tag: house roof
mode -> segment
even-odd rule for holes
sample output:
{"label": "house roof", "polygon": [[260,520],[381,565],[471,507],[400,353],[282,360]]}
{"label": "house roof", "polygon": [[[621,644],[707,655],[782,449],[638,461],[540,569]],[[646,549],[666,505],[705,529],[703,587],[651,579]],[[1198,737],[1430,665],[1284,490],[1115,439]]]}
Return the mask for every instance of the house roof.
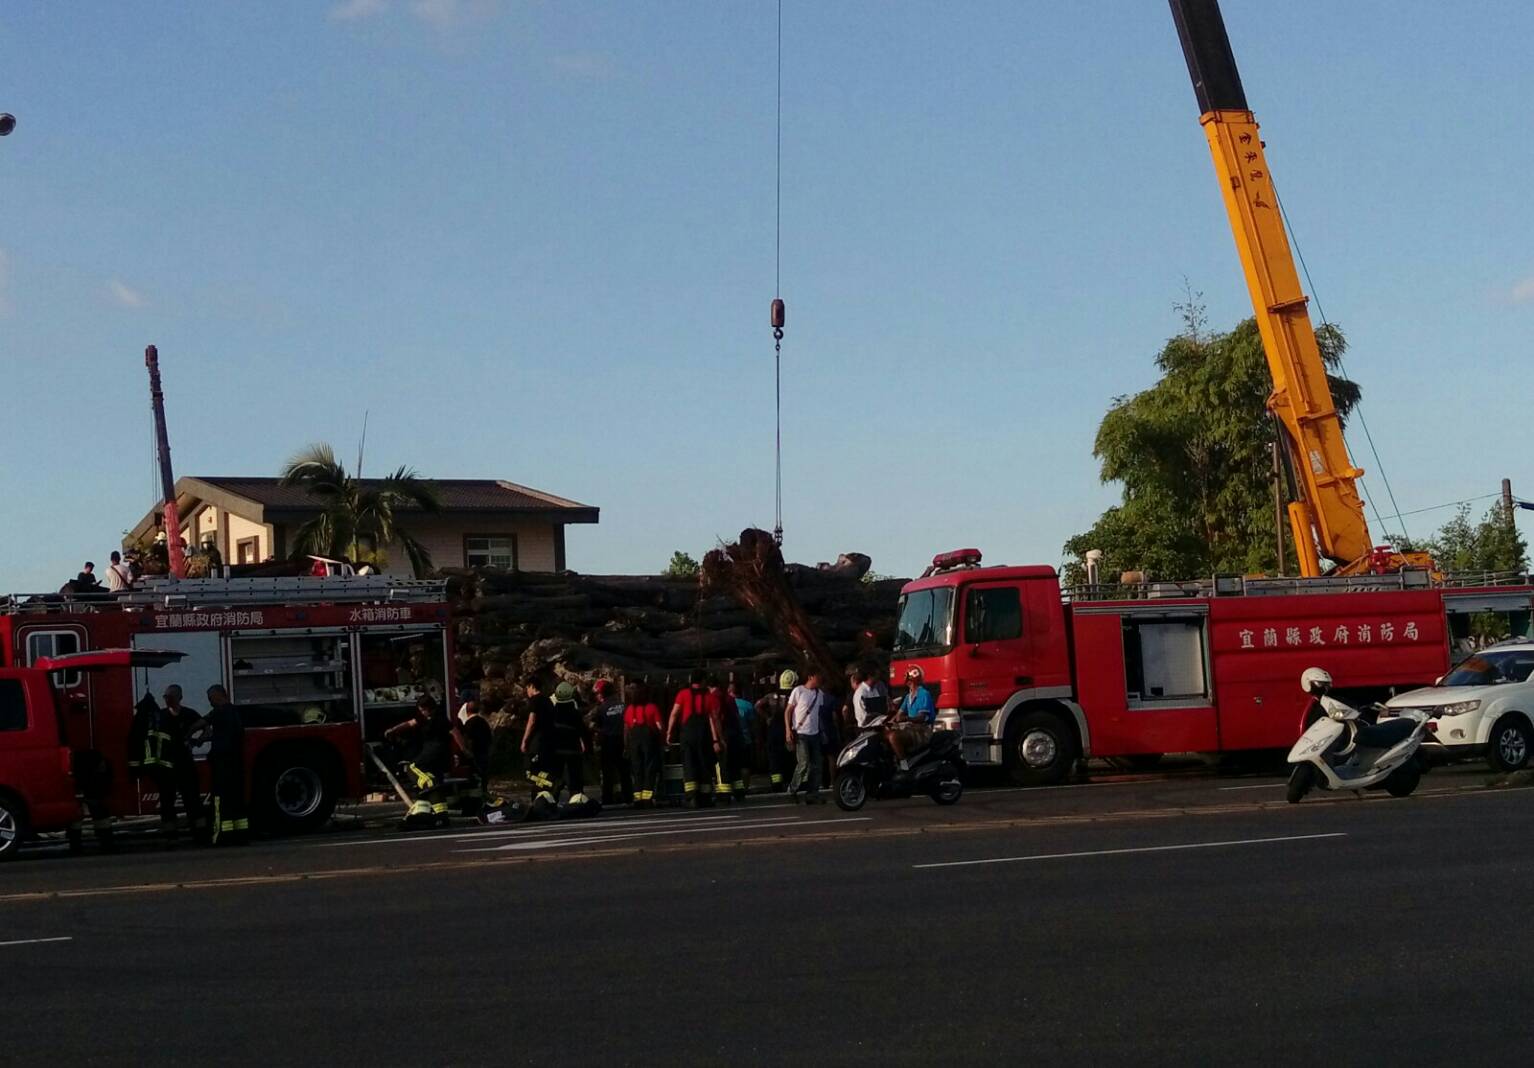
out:
{"label": "house roof", "polygon": [[[430,483],[437,490],[443,511],[502,512],[595,512],[596,508],[504,480],[486,479],[430,479]],[[301,486],[282,485],[281,479],[272,477],[220,476],[198,476],[177,480],[178,495],[192,489],[191,483],[202,483],[259,504],[268,509],[312,511],[317,508],[316,500]],[[381,484],[382,479],[362,479],[363,487],[373,488]],[[572,518],[575,523],[584,520]]]}
{"label": "house roof", "polygon": [[[544,518],[563,523],[597,523],[600,509],[506,480],[490,479],[428,479],[438,492],[442,513],[474,513],[480,515],[512,515]],[[186,509],[195,502],[207,502],[257,522],[295,519],[318,510],[318,503],[303,487],[283,485],[280,478],[244,476],[184,476],[176,480],[177,504]],[[131,534],[137,539],[153,528],[157,507],[138,522]],[[362,479],[363,486],[377,486],[382,480]]]}

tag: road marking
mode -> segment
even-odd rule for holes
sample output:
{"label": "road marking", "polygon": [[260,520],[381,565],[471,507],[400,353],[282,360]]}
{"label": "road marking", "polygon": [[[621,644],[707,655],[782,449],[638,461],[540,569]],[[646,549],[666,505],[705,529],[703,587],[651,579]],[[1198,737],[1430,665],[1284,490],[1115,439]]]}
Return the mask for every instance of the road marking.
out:
{"label": "road marking", "polygon": [[52,937],[6,941],[0,942],[0,947],[10,947],[28,945],[69,942],[74,941],[72,936],[63,936],[59,937]]}
{"label": "road marking", "polygon": [[745,814],[704,815],[681,814],[671,817],[641,818],[618,818],[581,820],[574,818],[552,819],[548,821],[486,825],[476,830],[452,829],[427,834],[403,832],[386,837],[311,844],[305,848],[331,848],[381,844],[402,844],[477,840],[483,838],[545,834],[557,832],[574,833],[578,831],[603,832],[631,826],[645,826],[739,820]]}
{"label": "road marking", "polygon": [[[1282,802],[1257,802],[1195,808],[1122,811],[1084,815],[1062,815],[987,819],[927,825],[905,825],[823,829],[794,835],[763,835],[743,837],[736,841],[720,840],[620,845],[576,851],[545,853],[501,853],[491,856],[367,864],[351,867],[173,881],[130,883],[0,892],[0,904],[57,902],[65,900],[286,885],[360,878],[384,878],[410,874],[493,869],[549,863],[562,865],[619,858],[737,849],[744,847],[804,846],[842,841],[854,836],[866,841],[1003,830],[1073,827],[1243,813],[1294,811]],[[1476,797],[1511,799],[1523,803],[1516,795],[1534,792],[1534,786],[1482,786],[1442,792],[1418,792],[1413,798],[1454,799]],[[1359,803],[1350,796],[1307,800],[1309,808]],[[1377,798],[1360,803],[1406,803],[1396,799]]]}
{"label": "road marking", "polygon": [[652,815],[599,817],[591,819],[563,818],[542,822],[490,824],[477,829],[449,829],[432,833],[417,833],[401,832],[390,836],[306,844],[303,849],[325,849],[380,844],[423,843],[546,834],[557,832],[602,831],[645,825],[675,824],[742,820],[760,812],[797,807],[791,804],[758,805],[749,803],[739,811],[706,815],[696,812],[656,813]]}
{"label": "road marking", "polygon": [[761,830],[783,827],[802,827],[855,822],[871,822],[873,817],[843,817],[823,820],[779,820],[681,827],[673,829],[655,830],[561,839],[542,838],[483,848],[454,850],[459,853],[488,853],[541,850],[567,846],[579,846],[666,836],[696,832],[701,833],[727,831]]}
{"label": "road marking", "polygon": [[912,865],[916,869],[931,869],[1089,857],[1162,852],[1302,841],[1346,837],[1348,832],[1246,839],[1198,843],[1086,851],[922,864]]}
{"label": "road marking", "polygon": [[1285,782],[1278,782],[1274,783],[1266,783],[1250,785],[1219,787],[1218,789],[1222,791],[1234,791],[1264,789],[1271,789],[1282,788],[1288,784]]}

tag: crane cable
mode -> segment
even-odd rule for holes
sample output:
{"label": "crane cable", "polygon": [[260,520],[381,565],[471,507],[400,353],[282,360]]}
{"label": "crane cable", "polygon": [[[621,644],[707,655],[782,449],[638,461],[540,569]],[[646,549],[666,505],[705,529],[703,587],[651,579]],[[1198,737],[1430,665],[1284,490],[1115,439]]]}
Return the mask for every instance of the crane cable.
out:
{"label": "crane cable", "polygon": [[[1305,279],[1306,285],[1316,306],[1317,317],[1323,326],[1332,326],[1326,317],[1290,218],[1270,176],[1269,180],[1291,243]],[[1352,410],[1356,413],[1391,506],[1394,510],[1393,519],[1399,522],[1405,517],[1397,502],[1382,460],[1365,418],[1361,398]],[[1380,526],[1381,537],[1388,536],[1384,519],[1371,494],[1364,490],[1364,494]],[[1346,377],[1347,371],[1345,363],[1339,353],[1338,362],[1339,371]],[[1399,532],[1402,539],[1410,539],[1403,521]],[[1358,481],[1363,490],[1363,481],[1361,477]]]}
{"label": "crane cable", "polygon": [[774,539],[780,548],[783,542],[781,395],[781,346],[786,318],[786,307],[781,297],[781,221],[782,67],[782,0],[777,1],[776,97],[776,110],[775,231],[775,295],[771,304],[770,319],[774,341],[775,401],[775,516]]}

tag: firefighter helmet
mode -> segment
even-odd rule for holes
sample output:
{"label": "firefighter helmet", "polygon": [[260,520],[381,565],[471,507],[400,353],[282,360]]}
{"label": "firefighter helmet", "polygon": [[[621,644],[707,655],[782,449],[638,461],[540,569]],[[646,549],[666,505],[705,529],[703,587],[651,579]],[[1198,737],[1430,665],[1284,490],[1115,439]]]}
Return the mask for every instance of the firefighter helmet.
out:
{"label": "firefighter helmet", "polygon": [[791,690],[798,684],[798,678],[797,673],[790,669],[782,672],[779,678],[779,690]]}
{"label": "firefighter helmet", "polygon": [[1302,673],[1301,684],[1303,691],[1314,696],[1320,696],[1326,693],[1331,689],[1333,682],[1331,675],[1323,669],[1313,666]]}

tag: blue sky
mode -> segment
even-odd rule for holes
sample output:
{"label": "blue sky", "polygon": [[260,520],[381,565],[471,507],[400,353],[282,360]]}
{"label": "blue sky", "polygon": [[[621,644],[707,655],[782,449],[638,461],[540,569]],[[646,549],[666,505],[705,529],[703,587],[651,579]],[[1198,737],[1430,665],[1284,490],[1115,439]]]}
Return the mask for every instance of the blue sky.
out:
{"label": "blue sky", "polygon": [[[601,525],[571,530],[569,563],[584,571],[645,571],[772,518],[773,3],[456,0],[61,5],[11,0],[0,11],[0,106],[21,121],[0,147],[1,588],[54,589],[89,556],[99,561],[154,500],[143,345],[161,347],[178,473],[271,474],[305,442],[328,439],[349,457],[369,408],[368,469],[411,463],[429,476],[506,477],[601,506]],[[1089,454],[1096,425],[1113,396],[1147,386],[1187,278],[1220,328],[1251,314],[1170,16],[1163,2],[784,2],[785,509],[789,556],[810,562],[864,550],[882,572],[910,574],[937,550],[977,544],[994,560],[1059,563],[1061,543],[1115,499]],[[1225,20],[1324,311],[1347,330],[1369,420],[1404,511],[1495,491],[1502,476],[1533,498],[1524,398],[1534,326],[1534,146],[1525,112],[1534,94],[1534,7],[1517,3],[1227,1]],[[1409,518],[1419,535],[1451,513]]]}

